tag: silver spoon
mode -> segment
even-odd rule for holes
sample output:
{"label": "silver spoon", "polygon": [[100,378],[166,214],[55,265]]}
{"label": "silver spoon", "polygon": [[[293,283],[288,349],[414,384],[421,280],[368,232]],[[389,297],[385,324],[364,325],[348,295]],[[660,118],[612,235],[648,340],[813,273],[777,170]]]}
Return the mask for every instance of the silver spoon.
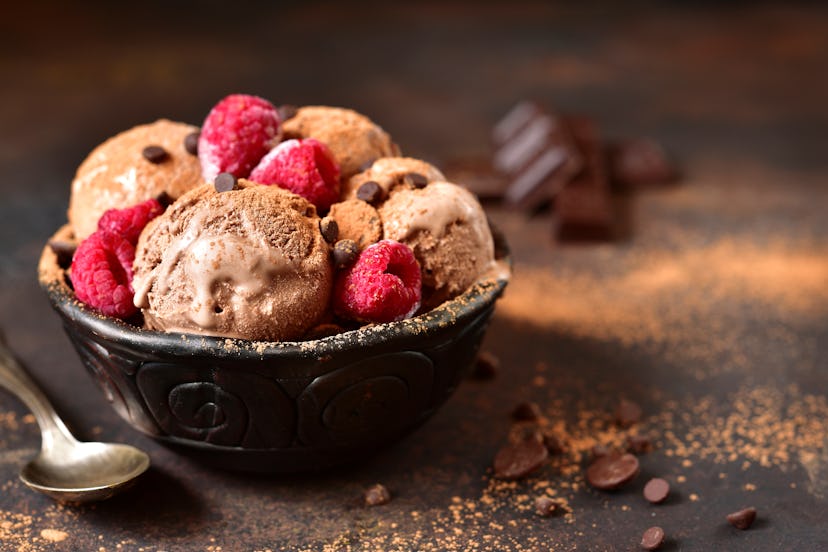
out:
{"label": "silver spoon", "polygon": [[150,461],[146,453],[129,445],[94,442],[79,442],[74,438],[43,393],[16,361],[0,338],[0,384],[18,397],[34,414],[42,433],[42,444],[40,453],[20,470],[20,480],[34,490],[44,493],[61,502],[73,502],[77,503],[103,500],[130,486],[138,476],[148,469]]}

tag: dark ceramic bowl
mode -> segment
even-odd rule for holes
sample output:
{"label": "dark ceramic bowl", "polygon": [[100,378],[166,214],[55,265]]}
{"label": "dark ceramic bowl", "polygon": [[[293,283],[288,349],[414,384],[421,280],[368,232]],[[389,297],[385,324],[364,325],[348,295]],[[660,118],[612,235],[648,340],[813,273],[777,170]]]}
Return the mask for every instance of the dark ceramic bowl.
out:
{"label": "dark ceramic bowl", "polygon": [[509,279],[509,258],[500,254],[501,273],[484,277],[462,295],[414,319],[371,326],[312,341],[268,343],[144,330],[99,314],[77,301],[50,247],[46,247],[40,262],[40,281],[80,357],[118,413],[135,428],[180,451],[217,467],[256,472],[287,472],[319,469],[360,459],[397,440],[424,422],[453,392],[474,361],[498,297]]}

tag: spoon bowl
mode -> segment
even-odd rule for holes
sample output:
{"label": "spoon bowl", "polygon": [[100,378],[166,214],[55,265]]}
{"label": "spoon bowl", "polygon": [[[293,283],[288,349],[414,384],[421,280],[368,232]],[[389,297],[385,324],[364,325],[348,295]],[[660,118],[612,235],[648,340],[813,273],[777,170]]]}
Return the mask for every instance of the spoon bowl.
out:
{"label": "spoon bowl", "polygon": [[0,339],[0,384],[14,394],[31,409],[42,432],[42,445],[40,453],[20,470],[20,479],[24,484],[61,502],[81,503],[103,500],[131,486],[140,475],[148,469],[151,461],[146,453],[130,445],[96,442],[80,442],[76,440],[54,410],[46,397],[16,361]]}
{"label": "spoon bowl", "polygon": [[76,442],[69,455],[56,458],[54,454],[40,454],[21,469],[20,476],[21,481],[34,490],[44,493],[61,502],[85,502],[102,500],[130,487],[139,475],[148,469],[150,463],[147,454],[129,445],[95,442]]}

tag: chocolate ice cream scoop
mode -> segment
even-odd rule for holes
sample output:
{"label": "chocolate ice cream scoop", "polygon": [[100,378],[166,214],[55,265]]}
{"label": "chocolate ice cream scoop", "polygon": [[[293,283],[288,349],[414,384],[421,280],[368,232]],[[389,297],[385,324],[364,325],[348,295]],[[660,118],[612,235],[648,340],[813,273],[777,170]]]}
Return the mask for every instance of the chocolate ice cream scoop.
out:
{"label": "chocolate ice cream scoop", "polygon": [[329,259],[329,247],[319,231],[319,219],[312,204],[298,196],[274,186],[263,186],[240,180],[235,189],[219,193],[213,185],[204,185],[184,195],[144,230],[138,244],[134,269],[135,305],[142,309],[147,327],[170,332],[183,332],[268,341],[296,340],[320,320],[327,307],[332,287],[332,266]]}
{"label": "chocolate ice cream scoop", "polygon": [[386,132],[367,117],[353,110],[338,107],[318,106],[306,106],[298,109],[295,115],[283,123],[284,139],[297,138],[314,138],[324,143],[332,152],[340,168],[341,176],[343,180],[360,171],[363,166],[379,158],[398,155],[399,149]]}
{"label": "chocolate ice cream scoop", "polygon": [[423,187],[429,182],[436,181],[445,181],[446,178],[441,171],[429,163],[418,159],[405,157],[388,157],[375,160],[369,168],[353,176],[343,183],[342,195],[343,199],[357,198],[357,192],[363,184],[370,182],[376,182],[386,196],[394,189],[399,186],[410,188]]}
{"label": "chocolate ice cream scoop", "polygon": [[424,290],[430,292],[430,297],[424,297],[425,307],[431,307],[462,292],[481,276],[494,263],[494,244],[485,213],[473,194],[461,187],[447,182],[433,182],[422,188],[399,188],[378,209],[382,220],[384,238],[403,242],[411,248],[421,266]]}
{"label": "chocolate ice cream scoop", "polygon": [[154,197],[165,194],[174,199],[202,183],[201,170],[197,156],[187,150],[187,137],[197,131],[197,127],[182,123],[162,119],[153,123],[134,127],[109,139],[94,149],[79,167],[72,183],[68,218],[77,239],[82,240],[96,230],[98,219],[107,209],[128,207]]}

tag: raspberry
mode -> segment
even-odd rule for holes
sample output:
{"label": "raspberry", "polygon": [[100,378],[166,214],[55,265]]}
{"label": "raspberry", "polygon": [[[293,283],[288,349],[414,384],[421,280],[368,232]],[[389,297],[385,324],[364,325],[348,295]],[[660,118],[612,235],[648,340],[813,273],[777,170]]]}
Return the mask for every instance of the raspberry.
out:
{"label": "raspberry", "polygon": [[331,204],[339,200],[339,182],[340,170],[329,149],[323,143],[311,138],[301,140],[293,139],[284,141],[268,153],[250,173],[250,180],[262,184],[274,184],[300,195],[315,205],[319,211],[327,211]]}
{"label": "raspberry", "polygon": [[204,122],[199,139],[197,150],[204,180],[210,182],[221,172],[229,172],[238,178],[247,177],[251,170],[281,137],[280,119],[277,109],[268,101],[255,96],[235,94],[226,97],[213,107]]}
{"label": "raspberry", "polygon": [[421,279],[420,268],[411,249],[404,244],[391,240],[383,240],[364,249],[354,263],[338,275],[334,292],[333,305],[335,313],[345,318],[368,322],[390,322],[404,319],[413,315],[419,307],[421,298]]}
{"label": "raspberry", "polygon": [[129,318],[137,310],[133,303],[132,279],[133,275],[132,267],[135,255],[135,248],[130,242],[115,233],[104,230],[98,230],[92,234],[77,247],[71,267],[71,279],[78,299],[106,315],[121,319]]}
{"label": "raspberry", "polygon": [[98,221],[98,229],[116,234],[124,238],[134,246],[137,242],[140,234],[147,223],[162,213],[164,209],[156,199],[151,199],[128,208],[107,210]]}

